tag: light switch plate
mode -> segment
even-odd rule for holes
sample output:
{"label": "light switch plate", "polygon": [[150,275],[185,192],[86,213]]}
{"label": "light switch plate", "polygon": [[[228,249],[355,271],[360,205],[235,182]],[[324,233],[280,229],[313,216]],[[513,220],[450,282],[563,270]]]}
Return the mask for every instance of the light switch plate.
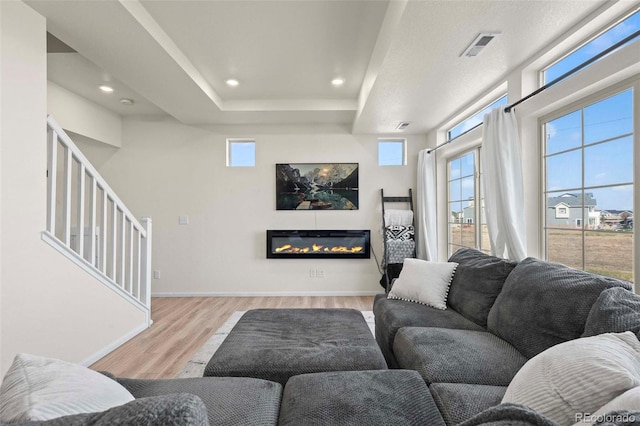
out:
{"label": "light switch plate", "polygon": [[179,215],[179,224],[182,225],[188,225],[189,223],[189,216],[185,215],[181,215],[180,217]]}

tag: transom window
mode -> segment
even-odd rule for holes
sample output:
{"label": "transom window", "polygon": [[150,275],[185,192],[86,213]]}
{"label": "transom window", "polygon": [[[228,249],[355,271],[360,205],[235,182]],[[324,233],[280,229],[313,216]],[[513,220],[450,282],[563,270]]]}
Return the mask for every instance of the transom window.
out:
{"label": "transom window", "polygon": [[462,121],[447,131],[447,140],[452,140],[482,123],[484,118],[484,115],[491,111],[495,107],[507,105],[507,95],[504,95],[497,100],[493,102],[489,105],[478,112]]}
{"label": "transom window", "polygon": [[633,160],[634,152],[633,117],[633,89],[629,89],[543,123],[544,140],[545,192],[544,232],[547,259],[576,268],[633,281]]}
{"label": "transom window", "polygon": [[480,173],[476,173],[479,168],[479,148],[475,150],[454,158],[448,162],[447,172],[448,190],[448,250],[449,256],[462,247],[467,247],[479,249],[490,253],[490,245],[488,237],[483,197],[480,188]]}
{"label": "transom window", "polygon": [[[577,66],[585,62],[611,46],[629,36],[640,29],[640,11],[637,11],[610,28],[542,71],[544,85],[556,79]],[[627,43],[635,42],[639,37],[637,37]]]}

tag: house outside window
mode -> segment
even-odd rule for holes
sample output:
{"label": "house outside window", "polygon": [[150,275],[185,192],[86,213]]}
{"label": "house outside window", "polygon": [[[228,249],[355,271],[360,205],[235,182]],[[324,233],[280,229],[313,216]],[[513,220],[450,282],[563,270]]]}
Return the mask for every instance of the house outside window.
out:
{"label": "house outside window", "polygon": [[542,122],[542,130],[544,137],[544,173],[545,177],[544,204],[544,240],[547,259],[587,271],[633,281],[633,190],[634,186],[633,165],[634,150],[633,117],[633,90],[631,88],[593,102],[586,102],[570,111]]}
{"label": "house outside window", "polygon": [[[448,250],[449,256],[462,247],[468,247],[490,252],[484,208],[484,202],[480,186],[479,159],[479,148],[455,158],[448,161],[447,170],[448,192],[448,209],[449,213],[448,226]],[[479,204],[481,208],[476,208]]]}

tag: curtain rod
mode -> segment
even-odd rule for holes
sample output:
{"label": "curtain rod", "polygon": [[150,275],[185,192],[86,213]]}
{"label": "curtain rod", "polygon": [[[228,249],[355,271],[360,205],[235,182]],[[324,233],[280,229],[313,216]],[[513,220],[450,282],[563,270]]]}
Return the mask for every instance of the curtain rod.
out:
{"label": "curtain rod", "polygon": [[[575,67],[548,83],[542,86],[528,95],[510,105],[507,105],[504,109],[505,112],[509,112],[517,106],[547,89],[553,86],[559,82],[576,73],[632,40],[640,35],[640,30],[638,30],[596,55]],[[438,145],[434,148],[426,151],[429,154],[446,145],[454,141],[460,137],[470,132],[483,125],[483,121],[457,136]]]}

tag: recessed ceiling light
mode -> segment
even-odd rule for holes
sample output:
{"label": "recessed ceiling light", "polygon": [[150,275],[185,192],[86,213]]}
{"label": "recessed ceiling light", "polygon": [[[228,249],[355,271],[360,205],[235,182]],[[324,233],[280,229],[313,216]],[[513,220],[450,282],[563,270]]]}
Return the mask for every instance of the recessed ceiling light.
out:
{"label": "recessed ceiling light", "polygon": [[100,85],[99,88],[102,91],[106,93],[110,93],[114,92],[114,90],[111,86],[105,85]]}
{"label": "recessed ceiling light", "polygon": [[331,82],[332,85],[337,86],[342,86],[345,82],[346,81],[342,78],[334,78]]}
{"label": "recessed ceiling light", "polygon": [[121,98],[120,101],[121,104],[125,105],[130,106],[134,104],[134,101],[132,99],[126,98]]}
{"label": "recessed ceiling light", "polygon": [[226,82],[226,84],[230,86],[235,87],[239,85],[239,81],[235,79],[227,79]]}

